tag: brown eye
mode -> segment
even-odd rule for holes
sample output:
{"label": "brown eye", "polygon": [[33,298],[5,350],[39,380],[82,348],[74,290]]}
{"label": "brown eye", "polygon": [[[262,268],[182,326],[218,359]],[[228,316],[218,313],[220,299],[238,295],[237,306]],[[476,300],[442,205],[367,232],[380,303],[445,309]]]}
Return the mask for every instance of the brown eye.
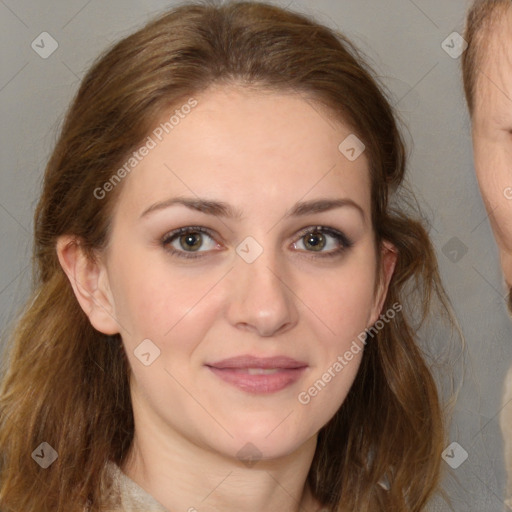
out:
{"label": "brown eye", "polygon": [[311,249],[314,251],[320,251],[326,246],[326,242],[325,238],[322,233],[318,232],[312,232],[304,237],[305,244],[306,248]]}
{"label": "brown eye", "polygon": [[202,244],[202,237],[201,233],[195,232],[191,232],[191,233],[183,235],[179,238],[180,246],[185,250],[190,250],[194,251],[200,248]]}
{"label": "brown eye", "polygon": [[193,226],[189,226],[177,229],[165,235],[161,240],[162,247],[174,256],[186,258],[193,258],[204,257],[213,250],[218,250],[220,246],[216,243],[213,232],[206,228]]}
{"label": "brown eye", "polygon": [[[301,252],[308,253],[313,257],[332,257],[340,255],[352,247],[353,243],[345,234],[333,228],[322,226],[311,226],[299,232],[297,241],[293,243],[293,247]],[[310,253],[318,253],[313,255]]]}

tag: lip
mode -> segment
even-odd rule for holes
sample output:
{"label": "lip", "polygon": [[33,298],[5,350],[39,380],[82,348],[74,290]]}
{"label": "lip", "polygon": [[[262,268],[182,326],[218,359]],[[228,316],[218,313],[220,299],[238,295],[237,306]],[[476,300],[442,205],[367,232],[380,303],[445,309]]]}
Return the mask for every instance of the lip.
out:
{"label": "lip", "polygon": [[[295,360],[286,356],[282,356],[263,358],[256,357],[249,355],[244,355],[226,359],[210,364],[206,364],[210,371],[224,381],[246,392],[258,394],[267,394],[279,391],[295,383],[303,374],[308,367],[307,363]],[[263,370],[277,370],[269,374],[257,374],[249,373],[249,368],[253,368]]]}
{"label": "lip", "polygon": [[222,369],[241,369],[254,368],[271,369],[275,368],[286,369],[294,369],[306,367],[309,365],[305,362],[296,360],[292,358],[283,355],[271,357],[258,357],[247,354],[243,355],[221,360],[213,363],[207,363],[206,366]]}

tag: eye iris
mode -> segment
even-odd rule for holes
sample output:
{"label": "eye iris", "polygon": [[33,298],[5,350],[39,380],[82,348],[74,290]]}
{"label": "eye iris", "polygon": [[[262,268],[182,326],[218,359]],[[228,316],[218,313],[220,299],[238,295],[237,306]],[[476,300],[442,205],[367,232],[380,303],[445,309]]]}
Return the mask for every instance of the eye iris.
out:
{"label": "eye iris", "polygon": [[305,247],[311,248],[315,251],[319,251],[325,247],[325,238],[322,233],[316,232],[308,234],[305,238]]}
{"label": "eye iris", "polygon": [[190,249],[194,250],[200,248],[202,241],[201,234],[196,232],[192,232],[181,236],[180,239],[180,244],[183,249]]}

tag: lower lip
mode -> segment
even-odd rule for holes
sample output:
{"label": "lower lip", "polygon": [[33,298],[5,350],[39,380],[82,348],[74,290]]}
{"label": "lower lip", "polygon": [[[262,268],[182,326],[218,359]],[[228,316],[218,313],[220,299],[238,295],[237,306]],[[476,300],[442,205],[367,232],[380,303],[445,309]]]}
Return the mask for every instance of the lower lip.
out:
{"label": "lower lip", "polygon": [[242,390],[247,392],[265,394],[279,391],[296,382],[302,375],[307,367],[288,369],[281,369],[277,372],[270,374],[260,374],[252,375],[240,370],[229,368],[221,369],[209,366],[208,367],[211,371],[223,380],[237,387]]}

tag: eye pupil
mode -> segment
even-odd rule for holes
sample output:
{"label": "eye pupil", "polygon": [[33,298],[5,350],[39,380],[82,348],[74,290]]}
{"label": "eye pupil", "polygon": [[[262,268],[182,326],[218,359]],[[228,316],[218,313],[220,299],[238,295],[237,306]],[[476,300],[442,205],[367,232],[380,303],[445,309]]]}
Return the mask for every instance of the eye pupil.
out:
{"label": "eye pupil", "polygon": [[194,232],[196,233],[188,233],[180,237],[180,244],[183,249],[197,249],[200,247],[202,242],[200,233]]}
{"label": "eye pupil", "polygon": [[314,232],[307,235],[305,245],[311,247],[314,251],[318,251],[324,248],[325,246],[325,238],[322,233],[316,232]]}

